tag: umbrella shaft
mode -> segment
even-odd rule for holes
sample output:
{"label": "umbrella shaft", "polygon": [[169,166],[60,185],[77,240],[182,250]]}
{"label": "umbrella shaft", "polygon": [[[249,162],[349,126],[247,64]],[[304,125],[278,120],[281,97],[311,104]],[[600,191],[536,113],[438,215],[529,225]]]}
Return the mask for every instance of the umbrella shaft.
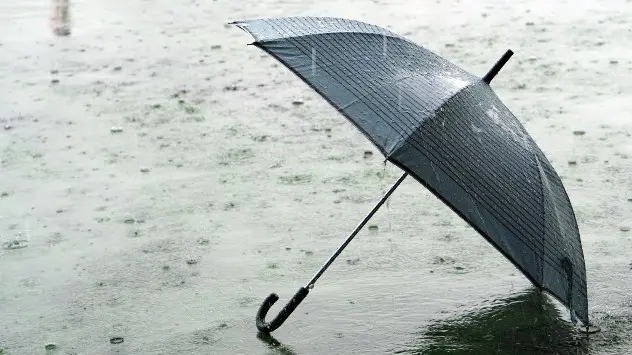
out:
{"label": "umbrella shaft", "polygon": [[483,78],[482,80],[488,84],[490,84],[492,80],[499,72],[505,64],[506,64],[513,54],[513,51],[509,50],[507,50],[505,54],[500,58],[490,70]]}
{"label": "umbrella shaft", "polygon": [[396,189],[403,181],[407,177],[408,173],[404,172],[400,178],[396,181],[384,195],[380,201],[375,205],[371,211],[347,238],[342,244],[331,256],[327,261],[321,268],[313,277],[307,285],[306,288],[311,289],[319,278],[340,254],[344,249],[385,202]]}

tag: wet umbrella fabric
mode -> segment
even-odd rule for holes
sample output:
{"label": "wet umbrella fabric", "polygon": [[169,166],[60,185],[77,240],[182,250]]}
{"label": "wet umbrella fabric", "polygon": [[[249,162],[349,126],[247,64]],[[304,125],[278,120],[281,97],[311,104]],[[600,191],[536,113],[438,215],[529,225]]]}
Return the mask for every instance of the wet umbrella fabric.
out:
{"label": "wet umbrella fabric", "polygon": [[[386,29],[357,21],[335,18],[293,17],[234,22],[255,38],[254,45],[269,53],[307,83],[361,131],[388,160],[416,179],[466,221],[507,258],[536,286],[552,295],[566,306],[585,324],[589,324],[585,264],[577,223],[570,201],[559,177],[550,163],[519,121],[494,93],[489,84],[500,67],[495,68],[483,78],[471,74],[432,52]],[[283,312],[286,317],[309,292],[303,287]],[[270,331],[279,326],[283,319],[272,327],[259,329]],[[268,309],[275,300],[266,300]]]}

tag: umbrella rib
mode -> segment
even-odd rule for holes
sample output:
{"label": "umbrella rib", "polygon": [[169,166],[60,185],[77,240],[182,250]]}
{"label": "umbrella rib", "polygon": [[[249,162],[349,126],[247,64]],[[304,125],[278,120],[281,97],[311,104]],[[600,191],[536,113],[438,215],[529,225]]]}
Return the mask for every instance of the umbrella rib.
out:
{"label": "umbrella rib", "polygon": [[[542,165],[539,158],[537,154],[533,155],[538,166],[538,170],[540,174],[540,183],[542,194],[543,199],[545,199],[545,193],[544,188],[549,186],[548,177],[544,174],[546,174],[542,168]],[[557,201],[550,201],[550,202],[542,205],[543,211],[548,207],[554,210],[549,213],[554,216],[558,222],[558,224],[561,223],[560,218],[559,212],[555,205]],[[557,229],[553,231],[557,235],[561,234],[561,230]],[[576,255],[582,256],[581,261],[583,261],[583,253],[577,251]],[[572,224],[574,228],[577,228],[576,222]],[[583,275],[583,280],[585,280],[585,275]],[[549,207],[549,203],[553,205]],[[543,242],[546,242],[546,241],[543,238]],[[544,270],[541,270],[542,275]],[[545,216],[549,215],[545,213]],[[581,244],[579,247],[581,248]],[[546,226],[546,220],[545,223]]]}
{"label": "umbrella rib", "polygon": [[[542,211],[544,218],[544,226],[546,226],[547,220],[547,215],[545,209],[545,201],[546,197],[544,193],[543,179],[541,175],[542,174],[540,166],[540,163],[538,159],[537,154],[533,153],[534,157],[539,168],[540,173],[539,176],[540,183],[541,197],[543,202],[541,206],[542,206]],[[544,279],[544,268],[541,264],[540,267],[540,271],[539,269],[540,277],[543,281]],[[542,239],[542,246],[541,253],[544,253],[544,234],[543,232]]]}
{"label": "umbrella rib", "polygon": [[[540,151],[541,158],[539,158],[539,162],[544,160],[548,163],[542,166],[541,166],[545,173],[545,175],[551,175],[559,177],[555,171],[550,165],[550,164],[542,152]],[[579,232],[579,228],[577,224],[577,220],[573,209],[569,210],[571,215],[564,219],[568,223],[572,224],[575,229]],[[570,204],[570,200],[567,192],[563,185],[555,184],[559,186],[560,192],[563,192],[562,196],[568,204]],[[576,240],[581,247],[581,239]]]}

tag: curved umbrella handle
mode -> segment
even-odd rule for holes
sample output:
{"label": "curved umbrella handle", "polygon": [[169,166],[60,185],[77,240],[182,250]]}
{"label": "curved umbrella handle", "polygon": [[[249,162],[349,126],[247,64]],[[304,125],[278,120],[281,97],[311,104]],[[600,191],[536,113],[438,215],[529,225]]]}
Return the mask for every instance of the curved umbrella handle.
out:
{"label": "curved umbrella handle", "polygon": [[279,298],[277,294],[273,293],[268,296],[258,310],[256,317],[256,325],[259,331],[265,333],[269,333],[279,328],[309,293],[309,289],[302,286],[288,303],[269,324],[265,320],[267,313],[271,307]]}

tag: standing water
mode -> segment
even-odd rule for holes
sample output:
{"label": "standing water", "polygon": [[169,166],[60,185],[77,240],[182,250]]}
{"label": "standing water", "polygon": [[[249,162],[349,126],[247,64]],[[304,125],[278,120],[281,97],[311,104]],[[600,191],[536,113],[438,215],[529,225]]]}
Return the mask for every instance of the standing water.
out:
{"label": "standing water", "polygon": [[[625,0],[420,1],[416,0],[186,0],[0,0],[0,127],[0,160],[0,355],[48,354],[230,355],[297,354],[632,354],[632,2]],[[254,319],[259,305],[270,292],[277,292],[281,300],[269,311],[272,316],[322,264],[401,173],[395,166],[384,171],[381,157],[363,135],[299,79],[250,43],[250,35],[226,23],[236,20],[291,15],[322,15],[355,19],[387,27],[482,76],[508,47],[516,53],[494,82],[494,90],[523,123],[563,178],[578,218],[586,261],[590,316],[603,330],[587,337],[573,331],[567,311],[532,288],[521,273],[414,179],[406,179],[389,200],[389,209],[381,210],[348,246],[286,323],[269,337],[257,337]]]}

